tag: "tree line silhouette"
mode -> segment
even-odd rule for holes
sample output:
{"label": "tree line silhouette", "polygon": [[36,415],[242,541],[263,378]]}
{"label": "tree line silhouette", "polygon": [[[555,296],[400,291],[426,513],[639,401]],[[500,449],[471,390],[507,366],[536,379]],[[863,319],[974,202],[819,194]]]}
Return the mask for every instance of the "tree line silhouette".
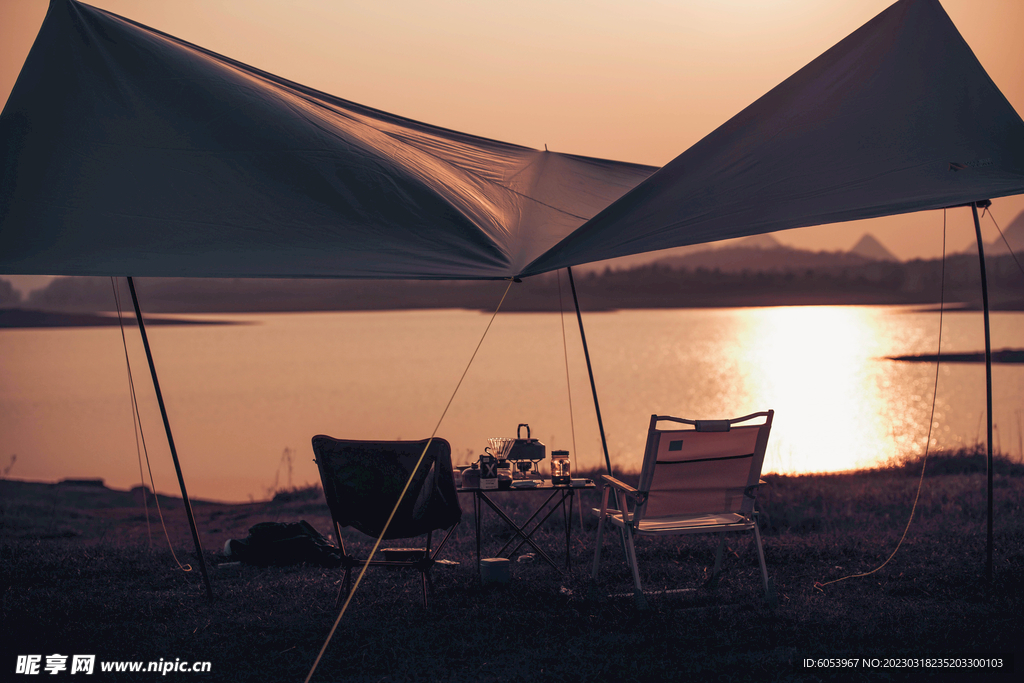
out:
{"label": "tree line silhouette", "polygon": [[[575,272],[581,309],[594,311],[624,308],[730,307],[793,305],[822,305],[939,304],[944,278],[945,302],[951,307],[978,307],[981,303],[979,265],[976,256],[958,255],[940,259],[900,262],[873,262],[857,266],[777,270],[744,270],[737,272],[705,268],[678,268],[656,263],[629,269]],[[149,312],[252,312],[455,308],[493,310],[508,285],[508,281],[318,280],[166,278],[140,278],[136,283],[143,309]],[[73,277],[56,279],[24,300],[0,278],[0,306],[54,311],[94,312],[115,310],[110,278]],[[513,283],[502,310],[519,311],[547,311],[570,310],[573,304],[565,272],[544,274]],[[994,309],[1024,310],[1024,275],[1011,256],[998,256],[987,261],[990,296]]]}

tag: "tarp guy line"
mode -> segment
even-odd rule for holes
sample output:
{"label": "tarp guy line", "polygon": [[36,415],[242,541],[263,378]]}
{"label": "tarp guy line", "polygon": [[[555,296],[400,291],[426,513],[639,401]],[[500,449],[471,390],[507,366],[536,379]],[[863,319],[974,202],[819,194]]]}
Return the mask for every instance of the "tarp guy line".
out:
{"label": "tarp guy line", "polygon": [[926,466],[930,448],[932,429],[933,428],[941,359],[943,315],[944,307],[944,283],[946,256],[947,209],[943,209],[943,218],[942,264],[940,280],[940,301],[938,335],[935,375],[929,425],[919,481],[917,490],[909,517],[903,533],[895,548],[886,560],[876,568],[867,572],[850,575],[825,582],[814,582],[814,588],[820,591],[824,586],[842,581],[847,579],[867,576],[877,572],[887,565],[899,550],[908,532],[915,514],[923,484]]}
{"label": "tarp guy line", "polygon": [[[572,469],[577,471],[577,448],[576,444],[570,380],[566,337],[565,330],[561,275],[560,268],[557,272],[557,284],[559,300],[559,316],[561,327],[563,346],[563,351],[566,374],[567,391],[570,422],[573,449],[572,454]],[[577,499],[581,529],[583,528],[582,496]]]}
{"label": "tarp guy line", "polygon": [[995,219],[990,207],[986,207],[983,212],[989,216],[993,224],[996,228],[1010,255],[1023,274],[1024,272],[1024,267],[1018,259],[1016,254],[1006,238],[1003,232]]}
{"label": "tarp guy line", "polygon": [[150,370],[154,388],[165,430],[182,497],[183,504],[189,524],[195,548],[198,562],[206,590],[208,600],[213,601],[213,593],[200,538],[194,517],[174,441],[160,386],[154,361],[145,328],[144,320],[132,276],[126,278],[129,287],[146,356]]}
{"label": "tarp guy line", "polygon": [[[147,535],[150,546],[152,545],[152,538],[150,522],[148,511],[148,497],[145,490],[146,483],[142,465],[142,449],[140,445],[141,420],[138,413],[136,396],[124,329],[120,296],[117,285],[117,279],[111,275],[110,279],[118,315],[119,326],[125,353],[127,375],[132,409],[133,429],[135,438],[140,475],[140,483],[143,488],[142,497],[147,526]],[[147,466],[149,465],[148,450],[146,454]],[[144,434],[142,440],[144,444]]]}
{"label": "tarp guy line", "polygon": [[412,481],[444,418],[477,354],[513,283],[511,279],[487,325],[437,423],[399,496],[393,509],[384,525],[380,535],[375,542],[340,611],[323,645],[306,678],[305,683],[309,682],[361,582],[364,575],[386,532]]}
{"label": "tarp guy line", "polygon": [[[115,287],[114,291],[125,354],[133,411],[133,426],[137,424],[137,433],[136,437],[137,447],[140,434],[142,441],[142,451],[145,455],[146,464],[149,475],[151,488],[161,525],[170,551],[175,562],[182,571],[187,572],[194,571],[190,564],[182,564],[177,557],[170,539],[159,501],[159,497],[156,491],[155,481],[152,471],[144,436],[139,408],[133,380],[121,313],[119,292]],[[145,502],[148,496],[143,483],[142,495]],[[148,508],[147,503],[147,529],[149,529]],[[115,279],[111,277],[112,285]],[[141,455],[140,457],[140,471],[141,469]]]}

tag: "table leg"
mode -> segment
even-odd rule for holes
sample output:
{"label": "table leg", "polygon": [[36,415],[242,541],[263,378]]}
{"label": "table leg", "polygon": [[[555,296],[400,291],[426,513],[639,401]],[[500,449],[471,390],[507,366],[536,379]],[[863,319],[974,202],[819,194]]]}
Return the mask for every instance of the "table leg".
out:
{"label": "table leg", "polygon": [[[570,571],[570,554],[571,532],[571,519],[572,503],[574,492],[570,487],[567,492],[563,492],[561,503],[565,528],[566,540],[566,569]],[[566,499],[569,498],[568,509],[566,507]]]}
{"label": "table leg", "polygon": [[476,540],[476,565],[478,573],[480,575],[481,559],[481,513],[479,497],[481,494],[477,492],[473,494],[474,508],[474,516]]}
{"label": "table leg", "polygon": [[[560,488],[551,494],[548,498],[526,522],[523,526],[524,531],[527,524],[540,514],[544,509],[557,495],[561,494],[559,502],[554,504],[537,524],[532,529],[525,533],[524,537],[531,537],[552,514],[561,506],[562,510],[562,521],[565,527],[565,569],[571,568],[569,546],[571,542],[572,506],[572,496],[576,493],[570,488]],[[499,557],[518,538],[513,536],[498,552]],[[509,552],[509,556],[514,555],[522,546],[525,541],[520,541],[518,545]],[[569,501],[567,512],[564,505],[567,497]],[[538,547],[534,544],[530,543],[531,546]],[[549,559],[548,563],[554,565]]]}
{"label": "table leg", "polygon": [[[560,573],[562,572],[558,567],[544,551],[543,549],[539,547],[533,539],[487,496],[481,492],[481,499],[515,531],[517,536],[523,536],[523,542],[528,543],[550,566]],[[521,542],[516,549],[522,545]],[[516,539],[514,535],[513,540]]]}
{"label": "table leg", "polygon": [[[522,525],[522,529],[525,530],[553,499],[558,495],[559,491],[555,489],[549,496]],[[546,520],[557,505],[556,505],[534,526],[533,530],[525,535],[531,536]],[[498,552],[498,555],[501,556],[511,543],[517,539],[514,535],[513,538],[506,542]],[[522,544],[522,542],[510,551],[510,555],[518,551]]]}

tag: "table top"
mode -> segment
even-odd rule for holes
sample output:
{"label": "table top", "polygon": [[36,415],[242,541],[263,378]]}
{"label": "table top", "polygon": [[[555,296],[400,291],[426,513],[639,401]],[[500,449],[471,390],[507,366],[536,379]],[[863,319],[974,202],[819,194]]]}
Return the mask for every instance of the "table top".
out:
{"label": "table top", "polygon": [[457,487],[457,491],[462,492],[503,492],[544,491],[559,490],[592,489],[596,488],[595,482],[589,479],[577,479],[570,485],[562,485],[556,486],[552,484],[550,480],[544,480],[535,486],[515,486],[515,484],[528,480],[515,480],[509,488],[483,489],[478,486],[467,487],[463,486]]}

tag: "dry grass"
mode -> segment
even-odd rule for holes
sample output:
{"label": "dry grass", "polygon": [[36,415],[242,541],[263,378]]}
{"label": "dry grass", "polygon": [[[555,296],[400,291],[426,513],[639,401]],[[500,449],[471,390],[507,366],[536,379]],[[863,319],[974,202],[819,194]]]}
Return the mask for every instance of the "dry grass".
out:
{"label": "dry grass", "polygon": [[[422,610],[416,574],[378,569],[369,573],[313,678],[317,681],[490,681],[829,680],[917,680],[931,670],[808,670],[800,664],[807,657],[927,657],[1016,652],[1024,623],[1024,477],[1013,467],[995,477],[995,580],[985,581],[985,490],[983,473],[950,473],[927,475],[913,525],[898,555],[878,573],[821,587],[816,584],[876,568],[890,554],[903,532],[917,486],[917,471],[910,465],[854,474],[772,477],[763,499],[766,554],[781,604],[773,610],[764,603],[755,556],[747,538],[730,543],[724,579],[715,591],[703,587],[714,552],[713,540],[644,539],[639,548],[645,585],[653,590],[694,587],[692,592],[651,597],[649,610],[637,611],[631,599],[608,598],[607,593],[630,592],[630,579],[614,536],[606,541],[600,584],[588,580],[595,528],[588,518],[582,532],[574,514],[573,573],[561,576],[541,562],[513,563],[513,580],[508,587],[481,587],[476,577],[472,519],[468,514],[444,555],[460,564],[435,568],[430,611]],[[209,674],[178,674],[178,680],[304,680],[336,616],[333,605],[341,573],[310,566],[267,568],[221,565],[218,552],[227,538],[240,538],[255,522],[307,520],[326,534],[330,527],[326,505],[309,492],[291,491],[275,501],[245,505],[195,505],[217,599],[207,603],[197,572],[180,572],[163,543],[147,544],[145,519],[129,493],[0,481],[0,671],[11,672],[16,654],[96,654],[100,660],[209,660]],[[190,538],[181,508],[168,499],[164,506],[179,557],[190,558]],[[561,552],[555,524],[539,535],[541,544]],[[505,532],[490,514],[483,528],[485,538],[502,539]],[[974,675],[982,680],[1014,680],[987,670]],[[936,680],[963,679],[963,671],[945,671]],[[512,509],[530,496],[506,500]]]}

